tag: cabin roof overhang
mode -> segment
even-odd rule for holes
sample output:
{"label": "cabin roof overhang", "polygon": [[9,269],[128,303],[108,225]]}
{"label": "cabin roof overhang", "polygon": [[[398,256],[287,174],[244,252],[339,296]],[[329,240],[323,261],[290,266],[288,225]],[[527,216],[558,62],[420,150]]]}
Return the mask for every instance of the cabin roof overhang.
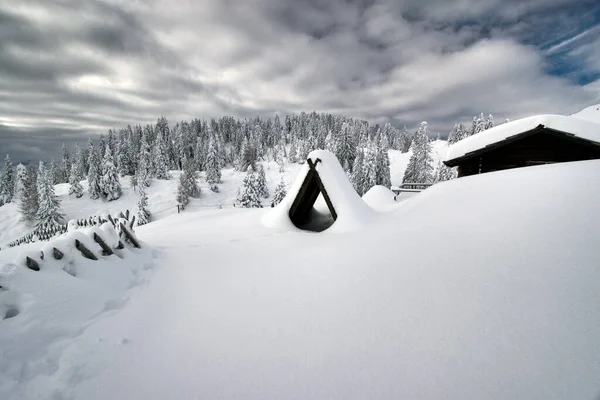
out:
{"label": "cabin roof overhang", "polygon": [[550,128],[542,124],[540,124],[534,128],[526,131],[515,134],[504,139],[487,145],[483,147],[452,159],[444,160],[443,163],[449,167],[455,167],[466,161],[480,156],[484,154],[524,138],[530,136],[540,133],[548,134],[558,136],[570,141],[575,142],[583,146],[597,148],[600,152],[600,143],[580,137],[574,134]]}

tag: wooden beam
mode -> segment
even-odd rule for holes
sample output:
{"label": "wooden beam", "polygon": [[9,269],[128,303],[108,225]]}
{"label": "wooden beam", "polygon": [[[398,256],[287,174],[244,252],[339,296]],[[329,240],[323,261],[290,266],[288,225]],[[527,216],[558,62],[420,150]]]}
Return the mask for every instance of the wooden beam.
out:
{"label": "wooden beam", "polygon": [[115,253],[97,233],[94,233],[93,238],[95,242],[99,244],[102,249],[103,250],[102,255],[107,256],[112,255]]}
{"label": "wooden beam", "polygon": [[98,260],[98,258],[82,243],[77,239],[75,241],[75,245],[77,249],[81,252],[84,257],[91,260]]}
{"label": "wooden beam", "polygon": [[128,241],[133,244],[133,246],[137,248],[141,248],[140,244],[139,243],[131,233],[127,227],[122,223],[120,223],[121,230],[122,232],[125,236]]}
{"label": "wooden beam", "polygon": [[314,176],[316,180],[318,187],[322,194],[332,216],[335,222],[337,219],[337,214],[334,208],[330,198],[324,186],[316,169],[316,165],[320,162],[323,162],[318,157],[313,165],[312,160],[308,159],[307,160],[310,169],[314,170]]}
{"label": "wooden beam", "polygon": [[39,265],[37,261],[27,256],[26,259],[26,266],[30,269],[34,271],[39,271],[40,269]]}
{"label": "wooden beam", "polygon": [[53,249],[53,257],[57,260],[59,260],[63,258],[64,256],[64,254],[59,250],[55,247]]}

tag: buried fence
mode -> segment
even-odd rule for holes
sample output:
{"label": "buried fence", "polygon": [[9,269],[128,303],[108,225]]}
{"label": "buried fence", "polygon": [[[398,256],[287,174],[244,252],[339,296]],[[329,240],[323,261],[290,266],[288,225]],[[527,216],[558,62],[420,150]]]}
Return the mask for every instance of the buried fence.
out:
{"label": "buried fence", "polygon": [[[7,244],[6,247],[10,248],[39,241],[46,241],[52,238],[66,233],[69,229],[69,224],[71,224],[73,228],[97,226],[101,225],[107,222],[111,222],[114,227],[116,218],[122,218],[129,221],[130,215],[129,209],[125,213],[121,212],[114,218],[110,214],[106,216],[93,216],[82,219],[75,219],[66,224],[59,224],[46,227],[38,228],[31,232]],[[131,227],[135,221],[135,216],[132,216]]]}
{"label": "buried fence", "polygon": [[[65,257],[65,249],[72,245],[84,258],[95,261],[99,260],[98,255],[107,256],[115,255],[121,258],[123,255],[117,251],[125,249],[125,243],[137,249],[141,248],[140,243],[135,235],[133,228],[135,220],[134,216],[130,222],[123,214],[119,214],[123,216],[115,219],[110,216],[103,223],[109,222],[113,225],[108,228],[114,230],[118,238],[117,240],[110,241],[110,236],[104,237],[97,232],[101,231],[108,232],[103,228],[96,231],[89,231],[81,236],[78,236],[71,231],[65,238],[68,243],[55,241],[50,243],[46,248],[41,250],[37,256],[30,252],[24,255],[24,262],[26,267],[34,271],[40,271],[41,265],[47,257],[51,257],[58,261]],[[94,249],[94,242],[98,247]]]}

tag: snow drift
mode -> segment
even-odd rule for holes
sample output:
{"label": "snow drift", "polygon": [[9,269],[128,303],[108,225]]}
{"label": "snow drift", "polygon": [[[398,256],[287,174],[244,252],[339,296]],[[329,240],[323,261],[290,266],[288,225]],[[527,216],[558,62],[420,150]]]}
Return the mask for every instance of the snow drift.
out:
{"label": "snow drift", "polygon": [[398,204],[396,201],[396,194],[388,188],[380,185],[376,185],[364,194],[362,198],[364,202],[372,208],[377,211],[389,211],[395,208]]}
{"label": "snow drift", "polygon": [[[313,162],[320,178],[337,214],[337,219],[330,230],[339,232],[355,230],[371,221],[375,216],[374,212],[357,194],[337,159],[331,152],[324,150],[317,150],[310,153],[307,158]],[[290,220],[289,213],[292,206],[297,197],[310,169],[309,165],[305,162],[294,183],[281,203],[263,217],[263,222],[266,226],[287,229],[297,229]]]}
{"label": "snow drift", "polygon": [[[76,337],[82,333],[93,318],[119,308],[125,304],[125,295],[130,288],[142,282],[144,270],[153,265],[149,249],[135,249],[128,246],[120,248],[123,239],[110,222],[100,226],[73,230],[49,242],[33,244],[3,251],[0,270],[0,398],[32,398],[31,388],[46,383],[48,376],[56,370],[63,350]],[[40,398],[53,397],[52,388],[44,386]],[[110,256],[98,245],[97,240],[101,240],[114,253]],[[91,252],[87,257],[76,246],[76,240]],[[6,258],[13,254],[19,254],[13,262],[6,263]],[[26,382],[28,390],[23,389]]]}

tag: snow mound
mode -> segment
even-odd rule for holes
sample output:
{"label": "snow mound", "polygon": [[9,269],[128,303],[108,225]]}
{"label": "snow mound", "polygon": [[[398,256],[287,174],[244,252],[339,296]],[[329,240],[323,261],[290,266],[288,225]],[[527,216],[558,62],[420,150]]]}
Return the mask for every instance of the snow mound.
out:
{"label": "snow mound", "polygon": [[[119,308],[125,304],[125,295],[130,288],[142,282],[143,273],[153,265],[151,254],[147,249],[119,248],[119,235],[111,223],[100,226],[75,230],[43,244],[35,243],[26,246],[12,263],[4,263],[0,268],[0,357],[0,398],[31,398],[31,393],[20,386],[25,381],[34,387],[42,382],[58,368],[58,359],[71,340],[83,333],[85,327],[98,315]],[[115,253],[108,256],[96,242],[99,238]],[[77,248],[76,240],[91,252],[86,256]]]}
{"label": "snow mound", "polygon": [[445,157],[445,161],[456,159],[511,137],[536,128],[540,125],[550,129],[572,134],[583,139],[586,139],[600,144],[600,125],[592,122],[566,116],[556,115],[538,115],[502,124],[464,139],[449,147]]}
{"label": "snow mound", "polygon": [[600,104],[596,104],[588,107],[570,116],[573,117],[584,120],[594,122],[600,124]]}
{"label": "snow mound", "polygon": [[[332,203],[333,207],[337,214],[337,219],[329,230],[339,232],[356,230],[372,221],[376,214],[357,194],[337,159],[331,152],[324,150],[311,151],[307,158],[316,164],[315,168]],[[271,228],[290,229],[297,229],[289,218],[289,211],[297,196],[310,169],[309,164],[305,163],[298,174],[288,193],[281,203],[267,213],[262,219],[263,224]]]}
{"label": "snow mound", "polygon": [[399,204],[396,201],[396,194],[385,186],[376,185],[364,194],[362,198],[364,202],[372,208],[377,211],[388,211],[394,208]]}

